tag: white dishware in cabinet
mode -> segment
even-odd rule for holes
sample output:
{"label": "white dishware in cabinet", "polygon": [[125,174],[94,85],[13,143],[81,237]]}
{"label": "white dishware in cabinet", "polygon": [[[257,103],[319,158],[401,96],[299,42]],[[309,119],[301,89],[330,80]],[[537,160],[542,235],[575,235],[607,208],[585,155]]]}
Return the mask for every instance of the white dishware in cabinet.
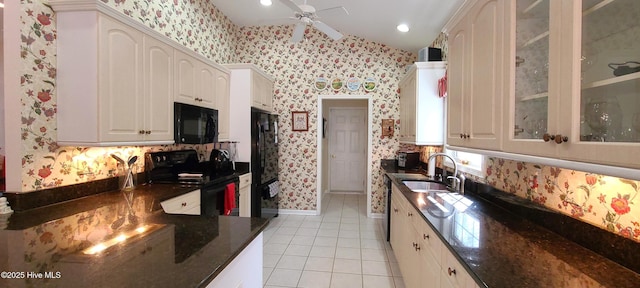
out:
{"label": "white dishware in cabinet", "polygon": [[[510,30],[509,41],[515,54],[510,59],[519,59],[511,65],[511,84],[514,92],[505,102],[509,110],[504,145],[506,152],[511,152],[598,164],[634,168],[640,167],[640,154],[636,153],[640,139],[640,119],[640,88],[640,71],[633,70],[633,61],[640,61],[640,54],[630,51],[640,51],[640,25],[628,11],[639,11],[640,2],[627,0],[597,3],[590,1],[542,1],[521,0],[509,2],[514,12],[507,20],[518,28]],[[540,71],[538,78],[526,77],[533,72]],[[538,15],[531,20],[527,14]],[[523,43],[532,43],[526,47]]]}

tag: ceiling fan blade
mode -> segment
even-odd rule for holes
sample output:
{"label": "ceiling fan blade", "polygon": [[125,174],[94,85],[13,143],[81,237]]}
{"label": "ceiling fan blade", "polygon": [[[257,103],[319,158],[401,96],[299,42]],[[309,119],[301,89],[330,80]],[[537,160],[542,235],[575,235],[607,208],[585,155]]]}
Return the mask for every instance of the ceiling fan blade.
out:
{"label": "ceiling fan blade", "polygon": [[321,12],[325,12],[327,11],[339,9],[345,12],[346,15],[350,15],[347,9],[343,6],[337,6],[335,7],[327,8],[315,11],[317,12],[315,13]]}
{"label": "ceiling fan blade", "polygon": [[287,6],[292,10],[301,14],[305,13],[304,12],[296,3],[291,0],[280,0],[281,3]]}
{"label": "ceiling fan blade", "polygon": [[258,21],[260,27],[261,26],[271,26],[288,25],[292,25],[301,21],[294,17],[284,17],[286,18],[268,19],[262,19]]}
{"label": "ceiling fan blade", "polygon": [[291,38],[290,41],[291,43],[295,43],[300,42],[303,38],[306,26],[304,23],[298,23],[295,27]]}
{"label": "ceiling fan blade", "polygon": [[320,31],[326,34],[326,35],[334,40],[338,40],[342,38],[344,34],[342,34],[321,21],[314,21],[312,25]]}

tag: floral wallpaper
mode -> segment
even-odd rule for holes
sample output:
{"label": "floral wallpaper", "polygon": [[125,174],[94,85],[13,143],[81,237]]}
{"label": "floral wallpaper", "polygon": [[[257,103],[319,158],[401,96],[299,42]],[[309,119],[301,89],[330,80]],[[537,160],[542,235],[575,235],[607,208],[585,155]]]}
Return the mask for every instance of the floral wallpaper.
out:
{"label": "floral wallpaper", "polygon": [[[141,160],[144,152],[151,150],[168,150],[190,148],[189,146],[172,145],[153,147],[117,147],[107,148],[59,147],[56,143],[56,98],[56,17],[46,0],[21,0],[21,28],[20,51],[23,65],[20,72],[21,77],[22,123],[22,146],[19,152],[22,156],[22,167],[21,192],[37,190],[79,183],[111,177],[117,174],[116,162],[110,158],[111,152],[127,156],[138,155]],[[218,63],[234,63],[235,35],[236,26],[207,0],[172,1],[130,0],[100,0],[115,9],[135,19],[187,47]],[[212,149],[210,145],[196,147],[201,154],[206,155]],[[142,172],[143,162],[138,160],[137,171]]]}
{"label": "floral wallpaper", "polygon": [[640,242],[640,201],[636,199],[640,191],[640,181],[619,178],[529,163],[493,158],[489,158],[486,170],[486,182],[493,187],[529,200],[614,233]]}
{"label": "floral wallpaper", "polygon": [[[305,32],[306,39],[300,44],[290,44],[291,27],[281,26],[238,28],[216,8],[204,0],[175,1],[125,0],[100,0],[108,5],[203,55],[218,63],[253,62],[276,78],[274,97],[275,112],[281,115],[281,146],[280,155],[291,155],[290,159],[280,161],[280,172],[284,196],[281,205],[282,209],[315,210],[315,147],[317,95],[321,93],[372,95],[374,106],[374,127],[384,118],[398,119],[398,103],[397,83],[408,65],[416,59],[416,55],[380,44],[349,36],[339,41],[333,41],[311,28]],[[109,148],[57,147],[56,142],[56,92],[55,88],[56,58],[56,35],[55,14],[44,0],[21,0],[22,41],[21,46],[23,64],[21,81],[23,108],[22,191],[30,191],[85,182],[115,176],[118,172],[115,161],[110,158],[111,152],[124,156],[141,155],[150,150],[165,150],[185,148],[173,145],[150,147],[115,147]],[[344,88],[340,91],[315,91],[312,84],[316,77],[342,77],[375,78],[378,85],[374,91],[368,93],[362,88],[353,92]],[[381,159],[394,158],[398,145],[396,138],[381,138],[378,131],[374,130],[374,164]],[[310,127],[308,132],[292,132],[289,116],[292,110],[309,111]],[[373,178],[372,212],[381,213],[384,209],[382,177],[378,175]],[[211,147],[195,147],[206,156]],[[140,160],[136,165],[141,173],[143,165]]]}
{"label": "floral wallpaper", "polygon": [[[370,96],[373,102],[373,127],[379,127],[382,119],[390,118],[398,119],[398,92],[397,83],[404,73],[406,66],[414,62],[417,56],[412,53],[400,50],[352,36],[348,36],[338,41],[333,41],[313,28],[307,28],[304,41],[294,44],[288,42],[292,31],[292,26],[267,26],[263,27],[244,27],[239,29],[236,53],[238,62],[246,62],[255,64],[275,78],[274,93],[274,112],[280,115],[280,148],[279,178],[283,195],[280,202],[280,208],[298,210],[316,210],[316,163],[318,95],[348,94]],[[342,87],[339,91],[327,90],[319,91],[314,88],[314,81],[318,77],[347,79],[354,76],[360,79],[371,76],[377,80],[377,88],[372,92],[367,92],[361,87],[354,92]],[[382,138],[379,129],[373,129],[373,163],[379,166],[380,159],[394,158],[398,145],[397,138]],[[375,173],[372,177],[372,203],[371,212],[381,214],[384,210],[384,194],[381,174]],[[309,111],[309,132],[291,132],[291,111]]]}
{"label": "floral wallpaper", "polygon": [[[104,3],[218,63],[252,62],[276,78],[274,93],[274,111],[279,114],[281,123],[280,174],[283,200],[280,205],[282,209],[315,210],[316,169],[315,165],[317,96],[321,94],[363,94],[372,97],[374,104],[374,127],[379,126],[382,118],[398,119],[398,98],[397,83],[404,72],[405,67],[416,59],[416,55],[380,44],[349,36],[339,41],[332,41],[314,29],[306,29],[304,42],[296,44],[288,43],[292,27],[284,26],[252,27],[238,28],[207,0],[100,0]],[[119,173],[115,162],[109,155],[114,152],[122,157],[141,156],[148,150],[161,150],[195,148],[202,155],[207,155],[213,145],[196,146],[118,147],[102,148],[62,147],[56,146],[56,19],[46,0],[20,0],[21,6],[20,16],[21,28],[20,48],[22,61],[20,72],[22,115],[22,146],[16,151],[22,158],[22,192],[80,183],[114,176]],[[640,182],[521,162],[490,158],[485,181],[495,187],[546,206],[617,234],[640,241],[637,196]],[[379,85],[372,93],[361,89],[352,92],[344,88],[337,92],[329,90],[320,91],[314,90],[313,82],[316,77],[339,78],[355,77],[374,77]],[[373,162],[394,158],[399,146],[396,138],[381,138],[378,130],[374,129]],[[381,175],[373,174],[372,212],[381,213],[384,209],[384,194]],[[291,132],[290,111],[309,111],[310,129],[306,132]],[[441,34],[431,46],[441,48],[445,58],[447,50],[446,34]],[[49,237],[40,237],[47,229],[41,227],[37,238],[45,242]],[[431,153],[430,148],[418,148],[425,154]],[[137,168],[142,171],[142,161],[138,161]]]}

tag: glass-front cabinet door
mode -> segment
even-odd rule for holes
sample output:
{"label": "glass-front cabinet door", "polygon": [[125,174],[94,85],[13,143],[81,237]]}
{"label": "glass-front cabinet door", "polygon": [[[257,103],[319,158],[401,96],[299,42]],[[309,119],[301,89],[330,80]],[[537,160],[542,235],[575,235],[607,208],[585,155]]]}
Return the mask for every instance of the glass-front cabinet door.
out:
{"label": "glass-front cabinet door", "polygon": [[508,37],[513,59],[511,66],[511,96],[506,104],[509,112],[505,121],[509,124],[505,137],[504,150],[510,152],[624,167],[640,168],[640,20],[640,0],[511,0],[511,14],[508,20],[512,23]]}
{"label": "glass-front cabinet door", "polygon": [[583,160],[599,163],[630,167],[640,167],[640,22],[640,0],[582,0],[572,4],[571,9],[573,22],[572,33],[577,36],[573,41],[571,60],[572,85],[562,89],[572,96],[572,112],[570,122],[572,126],[563,129],[571,129],[569,159]]}
{"label": "glass-front cabinet door", "polygon": [[551,14],[558,5],[556,1],[542,0],[514,0],[508,1],[511,6],[507,11],[511,11],[507,21],[511,23],[507,37],[513,57],[509,66],[511,81],[511,97],[507,97],[508,101],[509,113],[508,117],[505,121],[509,127],[506,131],[504,147],[506,151],[543,156],[555,156],[556,148],[544,143],[543,137],[547,131],[555,129],[556,123],[549,113],[550,106],[556,105],[557,94],[549,91],[557,91],[558,82],[554,82],[558,74],[558,63],[554,61],[551,45],[557,41],[555,32],[550,29],[553,24]]}

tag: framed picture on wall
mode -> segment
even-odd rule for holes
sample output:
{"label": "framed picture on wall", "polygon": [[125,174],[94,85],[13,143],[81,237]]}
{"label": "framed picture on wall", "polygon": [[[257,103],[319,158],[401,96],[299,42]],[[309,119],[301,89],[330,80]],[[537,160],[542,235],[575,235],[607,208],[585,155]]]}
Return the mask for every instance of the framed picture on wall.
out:
{"label": "framed picture on wall", "polygon": [[292,131],[308,131],[308,112],[304,111],[292,111]]}

